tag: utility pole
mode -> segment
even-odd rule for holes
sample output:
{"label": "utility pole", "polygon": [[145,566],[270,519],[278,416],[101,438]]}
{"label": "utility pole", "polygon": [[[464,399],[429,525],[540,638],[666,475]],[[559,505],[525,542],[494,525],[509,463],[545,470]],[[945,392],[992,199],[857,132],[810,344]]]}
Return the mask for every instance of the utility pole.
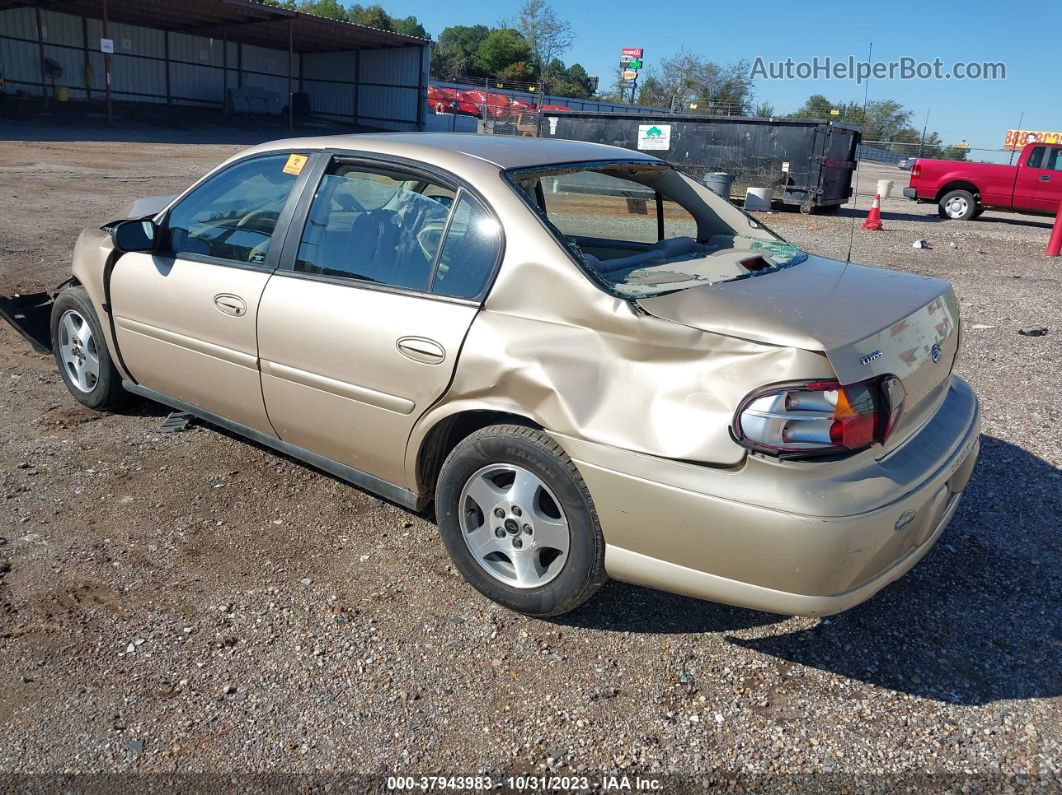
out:
{"label": "utility pole", "polygon": [[[106,95],[107,117],[108,123],[113,123],[111,78],[111,54],[105,51],[104,56],[105,84]],[[109,24],[107,0],[102,0],[102,34],[104,39],[109,39]]]}
{"label": "utility pole", "polygon": [[[1020,115],[1018,124],[1015,132],[1020,132],[1023,120],[1024,112],[1022,111]],[[1014,156],[1016,150],[1012,148],[1010,154],[1008,161],[1008,165],[1012,165]]]}
{"label": "utility pole", "polygon": [[928,121],[931,109],[932,108],[927,108],[927,112],[924,125],[921,139],[919,143],[919,147],[918,156],[920,159],[922,157],[925,138],[927,133],[928,125]]}

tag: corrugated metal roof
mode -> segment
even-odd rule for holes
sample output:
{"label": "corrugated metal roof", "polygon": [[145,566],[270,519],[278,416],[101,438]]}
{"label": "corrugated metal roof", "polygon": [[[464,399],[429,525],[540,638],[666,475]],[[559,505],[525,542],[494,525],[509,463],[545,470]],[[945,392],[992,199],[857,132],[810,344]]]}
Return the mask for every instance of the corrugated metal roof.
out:
{"label": "corrugated metal roof", "polygon": [[[226,32],[230,41],[287,50],[290,23],[295,52],[325,52],[429,45],[428,40],[269,5],[257,0],[122,0],[107,0],[109,21],[219,38]],[[97,19],[101,18],[102,0],[40,0],[40,8]],[[0,10],[27,5],[25,0],[0,0]]]}

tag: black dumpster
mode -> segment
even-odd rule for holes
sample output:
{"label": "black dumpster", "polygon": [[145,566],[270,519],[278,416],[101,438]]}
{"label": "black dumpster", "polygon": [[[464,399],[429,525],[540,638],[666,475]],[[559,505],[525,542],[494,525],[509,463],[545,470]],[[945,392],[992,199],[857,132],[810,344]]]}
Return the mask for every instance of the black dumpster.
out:
{"label": "black dumpster", "polygon": [[708,173],[725,172],[735,175],[734,195],[743,196],[747,187],[771,188],[774,201],[800,208],[804,213],[837,208],[852,196],[852,177],[855,166],[855,150],[861,136],[857,128],[825,121],[792,120],[667,114],[652,116],[637,114],[578,112],[546,114],[540,120],[540,136],[610,144],[653,154],[666,160],[699,181]]}

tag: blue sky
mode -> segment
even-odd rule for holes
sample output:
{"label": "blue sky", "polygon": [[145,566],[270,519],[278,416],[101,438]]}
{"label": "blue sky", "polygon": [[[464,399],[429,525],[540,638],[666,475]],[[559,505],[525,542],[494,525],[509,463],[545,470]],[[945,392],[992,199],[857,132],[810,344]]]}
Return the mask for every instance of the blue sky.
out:
{"label": "blue sky", "polygon": [[[578,62],[609,85],[621,47],[644,47],[646,65],[654,64],[684,47],[721,63],[755,59],[809,61],[814,57],[864,60],[872,40],[874,61],[897,60],[906,55],[927,62],[939,57],[947,70],[956,61],[1003,61],[1007,67],[1006,80],[871,80],[870,99],[895,99],[914,111],[914,125],[920,129],[929,110],[929,129],[938,131],[946,144],[966,139],[972,147],[1001,148],[1006,129],[1015,127],[1024,111],[1023,129],[1062,131],[1062,96],[1057,79],[1056,53],[1062,48],[1062,4],[1054,0],[1029,5],[971,0],[957,5],[926,2],[751,2],[608,0],[551,1],[557,14],[572,24],[576,40],[563,59],[568,63]],[[457,24],[492,24],[517,12],[522,0],[432,0],[393,0],[384,6],[394,16],[416,15],[435,39],[446,26]],[[811,94],[822,93],[834,101],[863,100],[864,87],[853,80],[756,80],[755,99],[770,101],[780,114],[795,109]]]}

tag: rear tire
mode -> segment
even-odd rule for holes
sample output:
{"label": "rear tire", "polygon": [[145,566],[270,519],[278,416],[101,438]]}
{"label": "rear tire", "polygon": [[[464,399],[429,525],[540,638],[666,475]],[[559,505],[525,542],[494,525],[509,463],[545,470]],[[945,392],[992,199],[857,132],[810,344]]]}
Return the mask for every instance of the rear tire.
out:
{"label": "rear tire", "polygon": [[533,428],[515,425],[497,425],[478,430],[461,441],[443,463],[436,489],[436,515],[444,544],[454,564],[470,584],[493,601],[515,611],[538,617],[554,616],[574,609],[591,597],[607,579],[604,567],[604,540],[590,495],[574,464],[560,446],[546,434]]}
{"label": "rear tire", "polygon": [[941,197],[938,206],[938,212],[941,217],[950,220],[970,220],[976,216],[978,204],[974,195],[966,190],[959,189],[950,191]]}
{"label": "rear tire", "polygon": [[83,287],[75,285],[63,289],[53,304],[50,323],[53,354],[63,381],[74,398],[87,407],[98,410],[114,409],[128,402],[130,395],[122,388],[120,375],[113,364],[100,323],[92,303]]}

